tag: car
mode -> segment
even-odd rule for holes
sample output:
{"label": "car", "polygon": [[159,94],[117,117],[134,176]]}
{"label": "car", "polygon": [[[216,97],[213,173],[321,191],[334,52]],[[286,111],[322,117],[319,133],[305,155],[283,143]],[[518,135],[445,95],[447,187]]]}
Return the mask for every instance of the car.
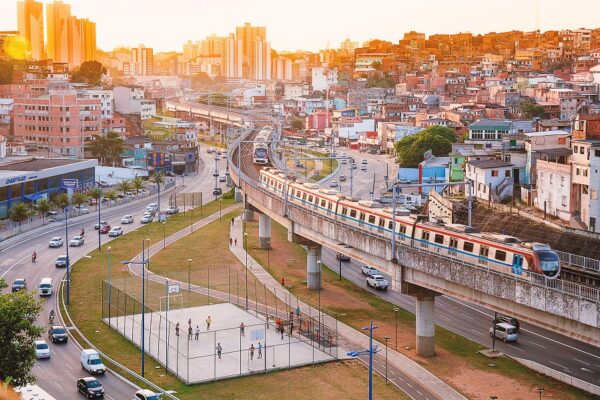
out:
{"label": "car", "polygon": [[361,171],[367,171],[367,165],[364,165],[364,163],[361,167]]}
{"label": "car", "polygon": [[90,211],[87,207],[83,206],[74,206],[73,209],[77,212],[81,214],[88,214]]}
{"label": "car", "polygon": [[361,268],[361,272],[363,275],[370,276],[375,275],[381,273],[375,268],[370,266],[364,265],[362,265]]}
{"label": "car", "polygon": [[101,226],[108,225],[108,222],[106,221],[101,221],[98,223],[96,223],[94,227],[96,231],[97,230],[100,229]]}
{"label": "car", "polygon": [[179,208],[175,206],[169,206],[165,212],[169,215],[173,215],[179,213]]}
{"label": "car", "polygon": [[46,277],[47,278],[42,278],[38,287],[38,293],[40,297],[42,297],[51,296],[52,294],[53,289],[52,278]]}
{"label": "car", "polygon": [[101,359],[99,354],[97,350],[91,349],[83,349],[80,356],[80,363],[83,369],[92,374],[102,374],[102,375],[106,372],[106,368]]}
{"label": "car", "polygon": [[130,224],[134,222],[134,218],[133,215],[126,215],[121,219],[121,223],[124,224]]}
{"label": "car", "polygon": [[57,248],[63,246],[64,242],[62,237],[53,237],[49,242],[49,247],[52,248]]}
{"label": "car", "polygon": [[398,181],[398,183],[403,184],[407,184],[411,183],[411,180],[404,178],[400,178]]}
{"label": "car", "polygon": [[221,182],[225,182],[227,181],[227,177],[225,176],[219,176],[219,177],[218,181]]}
{"label": "car", "polygon": [[385,290],[387,290],[389,286],[389,282],[382,275],[376,274],[368,277],[367,278],[366,283],[367,281],[367,286],[370,286],[376,289]]}
{"label": "car", "polygon": [[190,173],[185,172],[181,174],[182,177],[189,176],[190,176]]}
{"label": "car", "polygon": [[85,377],[77,380],[77,388],[78,392],[84,394],[88,399],[99,398],[104,398],[104,390],[101,383],[96,378],[92,377]]}
{"label": "car", "polygon": [[329,186],[332,188],[334,188],[338,187],[338,182],[334,180],[332,181],[331,181]]}
{"label": "car", "polygon": [[211,148],[207,148],[206,151],[206,153],[210,154],[213,153],[214,150]]}
{"label": "car", "polygon": [[67,256],[65,255],[60,255],[55,261],[55,267],[61,268],[65,268],[67,265]]}
{"label": "car", "polygon": [[350,257],[341,253],[337,253],[336,257],[337,259],[338,260],[344,262],[348,262],[350,261]]}
{"label": "car", "polygon": [[365,158],[364,160],[363,158],[362,163],[364,165],[368,164],[368,162]]}
{"label": "car", "polygon": [[13,293],[21,290],[25,290],[26,288],[26,279],[22,278],[18,278],[13,281],[11,289]]}
{"label": "car", "polygon": [[140,222],[143,224],[145,224],[153,222],[153,216],[149,214],[145,214],[141,219]]}
{"label": "car", "polygon": [[150,210],[157,211],[158,209],[158,204],[156,203],[151,203],[145,208],[148,210],[152,209]]}
{"label": "car", "polygon": [[504,322],[496,323],[495,326],[489,329],[489,334],[492,338],[495,334],[495,337],[500,339],[506,342],[516,342],[518,338],[518,334],[516,328],[514,326]]}
{"label": "car", "polygon": [[220,156],[218,152],[215,157],[215,160],[218,160],[216,161],[220,160]]}
{"label": "car", "polygon": [[344,175],[340,175],[339,180],[341,182],[345,182],[347,179],[348,178]]}
{"label": "car", "polygon": [[120,226],[116,226],[112,228],[111,228],[107,235],[110,237],[117,237],[123,235],[123,230]]}
{"label": "car", "polygon": [[157,210],[153,209],[147,209],[144,213],[144,215],[151,215],[153,218],[156,214]]}
{"label": "car", "polygon": [[43,340],[37,340],[35,341],[34,342],[34,346],[37,360],[38,359],[42,359],[49,358],[51,357],[51,353],[48,344]]}
{"label": "car", "polygon": [[218,195],[222,195],[223,192],[221,188],[214,188],[213,193],[213,195],[218,196]]}
{"label": "car", "polygon": [[352,169],[357,169],[357,165],[356,164],[352,164]]}
{"label": "car", "polygon": [[67,331],[63,326],[59,325],[52,325],[48,331],[48,335],[52,343],[67,343],[68,341],[68,336]]}
{"label": "car", "polygon": [[160,396],[155,393],[147,389],[142,389],[137,391],[132,399],[133,400],[160,400]]}
{"label": "car", "polygon": [[99,230],[101,234],[107,234],[111,230],[111,226],[108,224],[104,225],[102,225]]}
{"label": "car", "polygon": [[218,177],[220,175],[219,172],[215,170],[214,172],[213,170],[212,176],[214,177]]}
{"label": "car", "polygon": [[166,171],[165,174],[165,175],[170,177],[174,177],[176,176],[174,172],[170,171]]}
{"label": "car", "polygon": [[107,182],[103,181],[97,181],[96,184],[98,187],[108,187],[110,186]]}
{"label": "car", "polygon": [[515,318],[508,316],[502,315],[498,315],[496,319],[495,318],[494,323],[503,323],[501,322],[507,323],[515,327],[517,334],[520,330],[520,322]]}
{"label": "car", "polygon": [[225,151],[223,151],[222,154],[223,159],[227,159],[228,157],[227,152]]}
{"label": "car", "polygon": [[82,236],[76,236],[69,242],[69,246],[73,247],[77,247],[83,245],[84,243],[84,237]]}

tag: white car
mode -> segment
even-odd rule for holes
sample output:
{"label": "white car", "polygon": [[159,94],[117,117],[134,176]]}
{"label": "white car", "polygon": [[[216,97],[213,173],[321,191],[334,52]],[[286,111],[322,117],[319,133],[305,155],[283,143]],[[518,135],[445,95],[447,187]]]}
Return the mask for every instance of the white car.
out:
{"label": "white car", "polygon": [[361,273],[369,277],[380,273],[379,272],[376,268],[370,266],[364,265],[361,268]]}
{"label": "white car", "polygon": [[334,180],[335,181],[331,181],[330,183],[330,187],[332,188],[334,188],[338,187],[338,182]]}
{"label": "white car", "polygon": [[111,237],[115,237],[123,235],[123,230],[121,227],[117,226],[113,227],[112,227],[108,234],[110,238]]}
{"label": "white car", "polygon": [[124,224],[129,224],[134,222],[134,219],[133,215],[126,215],[121,219],[121,223]]}
{"label": "white car", "polygon": [[220,176],[218,180],[220,181],[218,182],[226,182],[227,180],[226,176]]}
{"label": "white car", "polygon": [[43,340],[37,340],[33,342],[35,343],[34,344],[36,356],[37,359],[49,358],[51,357],[51,353],[48,344]]}
{"label": "white car", "polygon": [[155,393],[147,389],[141,389],[136,392],[132,400],[160,400],[160,397]]}
{"label": "white car", "polygon": [[140,223],[145,224],[153,222],[153,218],[152,215],[148,214],[145,214],[141,219]]}
{"label": "white car", "polygon": [[50,248],[55,248],[63,246],[64,242],[62,237],[54,237],[50,240],[49,245]]}
{"label": "white car", "polygon": [[75,211],[80,213],[81,214],[88,214],[90,211],[87,207],[83,206],[74,206],[74,209]]}
{"label": "white car", "polygon": [[69,242],[69,246],[74,247],[78,247],[83,245],[84,243],[84,237],[82,236],[76,236]]}
{"label": "white car", "polygon": [[389,286],[389,282],[381,275],[375,274],[376,275],[372,275],[367,278],[367,286],[370,286],[376,289],[385,290],[387,290]]}

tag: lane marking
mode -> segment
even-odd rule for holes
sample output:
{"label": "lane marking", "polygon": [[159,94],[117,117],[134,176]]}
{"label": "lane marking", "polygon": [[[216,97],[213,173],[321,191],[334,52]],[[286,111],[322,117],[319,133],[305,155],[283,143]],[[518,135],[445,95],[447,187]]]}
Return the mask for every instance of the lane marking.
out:
{"label": "lane marking", "polygon": [[568,371],[569,371],[569,368],[566,367],[560,364],[556,363],[553,361],[549,361],[549,363],[551,363],[555,365]]}
{"label": "lane marking", "polygon": [[58,382],[54,381],[54,382],[61,390],[65,390],[64,389]]}
{"label": "lane marking", "polygon": [[546,349],[546,347],[531,340],[528,342],[530,343],[544,349]]}
{"label": "lane marking", "polygon": [[448,317],[444,315],[441,315],[440,313],[439,317],[448,321],[450,321],[452,320]]}
{"label": "lane marking", "polygon": [[422,393],[418,390],[416,390],[417,394],[420,394],[418,395],[422,396]]}
{"label": "lane marking", "polygon": [[461,314],[461,315],[469,319],[474,320],[474,318],[466,314],[462,313]]}
{"label": "lane marking", "polygon": [[73,370],[73,369],[69,364],[65,364],[65,365],[68,369]]}
{"label": "lane marking", "polygon": [[522,349],[513,345],[510,344],[506,344],[510,347],[522,352],[524,352],[526,351]]}
{"label": "lane marking", "polygon": [[572,359],[586,365],[591,366],[591,364],[587,362],[580,360],[574,357]]}
{"label": "lane marking", "polygon": [[487,336],[487,335],[477,331],[473,329],[470,329],[471,331],[472,332],[479,335],[483,336]]}
{"label": "lane marking", "polygon": [[406,385],[412,389],[414,387],[409,383],[407,381]]}

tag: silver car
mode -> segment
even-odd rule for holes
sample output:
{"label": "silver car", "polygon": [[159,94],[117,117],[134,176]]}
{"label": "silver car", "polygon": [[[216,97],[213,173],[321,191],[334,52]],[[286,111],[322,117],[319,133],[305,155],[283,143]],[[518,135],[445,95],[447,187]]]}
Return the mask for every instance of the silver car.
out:
{"label": "silver car", "polygon": [[493,327],[489,329],[489,334],[492,338],[495,334],[495,337],[504,341],[505,342],[516,342],[518,338],[517,328],[507,323],[498,323]]}

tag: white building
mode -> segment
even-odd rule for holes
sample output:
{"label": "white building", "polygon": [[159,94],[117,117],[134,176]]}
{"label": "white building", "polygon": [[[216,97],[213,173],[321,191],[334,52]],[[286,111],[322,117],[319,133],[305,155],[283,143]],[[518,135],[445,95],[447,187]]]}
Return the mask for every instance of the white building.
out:
{"label": "white building", "polygon": [[338,131],[338,139],[343,140],[353,141],[358,139],[359,133],[371,131],[375,131],[375,119],[351,119],[349,120],[344,120],[340,121]]}
{"label": "white building", "polygon": [[113,118],[114,110],[114,103],[113,92],[112,90],[96,89],[83,89],[77,93],[82,97],[88,99],[100,99],[101,105],[101,115],[102,119],[109,119]]}
{"label": "white building", "polygon": [[243,41],[240,39],[236,39],[234,34],[230,34],[225,43],[225,51],[223,55],[223,60],[222,65],[225,71],[223,75],[228,78],[243,78]]}
{"label": "white building", "polygon": [[558,148],[537,150],[536,171],[536,181],[537,189],[536,208],[547,213],[547,214],[566,221],[570,221],[574,208],[574,202],[571,196],[573,192],[571,189],[572,184],[571,177],[571,168],[570,161],[571,149],[566,147]]}
{"label": "white building", "polygon": [[327,88],[333,85],[337,85],[338,81],[338,73],[337,69],[332,69],[320,67],[313,67],[311,72],[312,80],[312,89],[315,91],[319,91],[326,92]]}
{"label": "white building", "polygon": [[293,78],[293,73],[292,60],[288,58],[284,57],[279,57],[273,60],[273,72],[272,79],[280,81],[291,81]]}
{"label": "white building", "polygon": [[122,114],[140,114],[142,120],[148,119],[156,115],[156,104],[154,100],[148,100],[144,99],[144,91],[142,87],[136,86],[118,86],[113,89],[114,99],[115,111]]}
{"label": "white building", "polygon": [[309,95],[310,89],[308,83],[284,83],[284,100],[298,100],[298,99]]}
{"label": "white building", "polygon": [[512,196],[513,188],[512,171],[513,165],[506,161],[495,159],[489,160],[475,160],[467,162],[465,177],[472,185],[472,195],[484,201],[489,201],[500,202],[507,198]]}

